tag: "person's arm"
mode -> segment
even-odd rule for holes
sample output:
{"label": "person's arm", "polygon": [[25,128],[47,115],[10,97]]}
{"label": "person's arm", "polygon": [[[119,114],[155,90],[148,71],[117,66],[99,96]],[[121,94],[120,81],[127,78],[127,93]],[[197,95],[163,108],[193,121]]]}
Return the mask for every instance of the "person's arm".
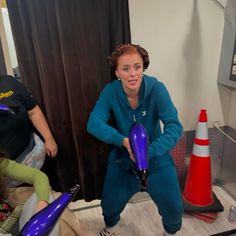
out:
{"label": "person's arm", "polygon": [[121,147],[123,141],[125,137],[121,134],[114,128],[107,124],[108,121],[110,117],[111,109],[110,99],[111,100],[110,94],[112,89],[110,85],[109,85],[105,87],[105,88],[101,93],[97,102],[95,106],[90,114],[89,119],[87,125],[87,131],[91,134],[93,135],[100,140],[106,143],[115,145]]}
{"label": "person's arm", "polygon": [[53,137],[47,122],[45,117],[38,105],[36,105],[32,110],[28,111],[29,118],[35,127],[37,129],[44,139],[46,151],[48,156],[55,157],[57,153],[58,149],[57,145]]}
{"label": "person's arm", "polygon": [[28,112],[28,114],[29,118],[35,127],[37,129],[44,139],[45,143],[45,147],[48,155],[52,157],[55,157],[57,153],[58,149],[57,145],[52,135],[45,117],[41,110],[37,104],[33,96],[27,88],[20,82],[17,79],[10,76],[9,79],[11,80],[12,84],[12,85],[17,93],[17,96]]}
{"label": "person's arm", "polygon": [[148,152],[149,158],[152,158],[157,156],[161,156],[167,152],[174,148],[182,134],[183,129],[181,124],[178,118],[178,114],[176,109],[164,84],[160,83],[159,87],[157,90],[157,92],[154,97],[155,97],[157,101],[157,105],[158,115],[160,119],[163,124],[163,134],[151,143],[149,146]]}
{"label": "person's arm", "polygon": [[21,181],[32,185],[34,186],[34,189],[38,199],[38,202],[35,208],[35,212],[36,212],[42,209],[48,205],[48,204],[50,189],[49,181],[47,175],[41,171],[35,168],[32,168],[8,159],[3,158],[0,165],[1,170],[3,175],[11,178],[15,180]]}

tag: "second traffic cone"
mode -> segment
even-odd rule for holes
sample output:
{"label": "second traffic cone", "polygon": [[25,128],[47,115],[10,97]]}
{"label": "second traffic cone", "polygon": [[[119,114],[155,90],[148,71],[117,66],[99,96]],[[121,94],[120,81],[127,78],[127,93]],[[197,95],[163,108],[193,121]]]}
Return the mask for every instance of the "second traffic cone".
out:
{"label": "second traffic cone", "polygon": [[214,199],[212,190],[211,173],[211,163],[209,149],[208,129],[207,120],[207,114],[205,109],[202,109],[199,116],[198,124],[196,132],[194,141],[193,152],[191,156],[187,177],[183,194],[183,197],[185,201],[195,206],[199,206],[201,207],[208,206],[214,203]]}

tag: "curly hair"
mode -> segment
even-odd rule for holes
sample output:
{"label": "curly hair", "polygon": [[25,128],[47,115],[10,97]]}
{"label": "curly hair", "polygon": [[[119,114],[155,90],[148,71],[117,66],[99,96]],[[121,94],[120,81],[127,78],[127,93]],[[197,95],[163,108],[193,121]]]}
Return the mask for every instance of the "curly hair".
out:
{"label": "curly hair", "polygon": [[119,57],[123,55],[128,54],[138,53],[141,57],[143,61],[143,67],[145,71],[147,69],[150,62],[148,53],[145,49],[138,45],[132,44],[122,44],[116,47],[116,48],[111,54],[108,58],[109,63],[112,68],[112,69],[116,70],[117,66],[117,62]]}

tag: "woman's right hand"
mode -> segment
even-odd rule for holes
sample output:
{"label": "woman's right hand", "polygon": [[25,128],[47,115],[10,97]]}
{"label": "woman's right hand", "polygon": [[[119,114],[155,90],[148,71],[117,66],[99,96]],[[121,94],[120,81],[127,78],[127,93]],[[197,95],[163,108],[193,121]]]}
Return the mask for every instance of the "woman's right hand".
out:
{"label": "woman's right hand", "polygon": [[133,162],[135,162],[135,158],[130,145],[129,140],[128,138],[124,138],[122,144],[127,150],[129,154],[130,158]]}
{"label": "woman's right hand", "polygon": [[58,151],[58,147],[53,137],[50,138],[45,140],[45,148],[48,156],[53,157],[55,157]]}

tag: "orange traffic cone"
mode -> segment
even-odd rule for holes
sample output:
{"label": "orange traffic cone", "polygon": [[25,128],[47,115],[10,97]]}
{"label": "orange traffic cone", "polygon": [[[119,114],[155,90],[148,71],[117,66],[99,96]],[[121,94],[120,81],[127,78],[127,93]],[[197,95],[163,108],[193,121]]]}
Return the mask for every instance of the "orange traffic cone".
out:
{"label": "orange traffic cone", "polygon": [[209,149],[208,129],[207,122],[207,114],[205,109],[202,109],[199,116],[198,125],[195,136],[193,150],[190,161],[187,177],[183,194],[183,197],[186,202],[195,206],[203,207],[208,206],[214,203],[214,199],[212,190],[211,173],[211,163]]}

